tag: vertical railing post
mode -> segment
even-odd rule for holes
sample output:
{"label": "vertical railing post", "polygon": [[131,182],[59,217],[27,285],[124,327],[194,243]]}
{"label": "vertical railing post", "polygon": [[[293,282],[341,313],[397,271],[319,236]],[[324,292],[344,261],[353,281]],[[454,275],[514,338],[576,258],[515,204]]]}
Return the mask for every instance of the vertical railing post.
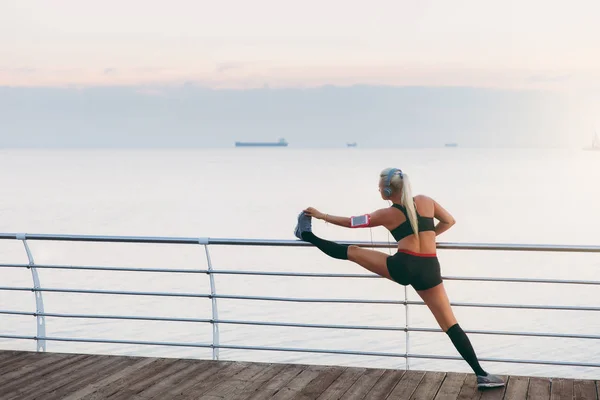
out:
{"label": "vertical railing post", "polygon": [[409,315],[408,294],[408,290],[406,285],[404,288],[405,314],[405,336],[406,344],[405,342],[406,358],[406,370],[410,370],[409,355],[409,330],[408,332],[409,324]]}
{"label": "vertical railing post", "polygon": [[35,266],[34,258],[26,240],[26,234],[18,234],[17,239],[23,242],[28,259],[28,267],[31,271],[33,283],[36,306],[36,352],[46,352],[46,340],[45,342],[46,333],[45,329],[46,323],[44,313],[44,308],[42,292],[38,289],[41,289],[40,281],[37,269]]}
{"label": "vertical railing post", "polygon": [[212,315],[211,319],[212,325],[212,346],[213,352],[212,356],[213,360],[219,360],[219,332],[218,317],[217,298],[215,297],[216,293],[216,287],[214,279],[213,269],[210,255],[208,247],[209,241],[208,237],[199,239],[199,243],[204,246],[207,262],[207,268],[209,277],[211,298],[211,303]]}

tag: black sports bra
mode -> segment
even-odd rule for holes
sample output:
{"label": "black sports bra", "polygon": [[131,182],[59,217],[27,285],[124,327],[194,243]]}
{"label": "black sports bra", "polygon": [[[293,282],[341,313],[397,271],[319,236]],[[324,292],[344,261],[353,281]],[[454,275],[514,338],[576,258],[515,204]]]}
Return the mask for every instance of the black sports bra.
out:
{"label": "black sports bra", "polygon": [[[404,238],[415,233],[410,223],[408,215],[405,207],[399,204],[393,203],[392,207],[396,208],[403,212],[406,217],[406,221],[402,223],[397,227],[390,231],[396,241],[399,241]],[[435,229],[434,221],[433,217],[424,217],[420,216],[417,211],[418,228],[419,232],[428,231],[434,231]]]}

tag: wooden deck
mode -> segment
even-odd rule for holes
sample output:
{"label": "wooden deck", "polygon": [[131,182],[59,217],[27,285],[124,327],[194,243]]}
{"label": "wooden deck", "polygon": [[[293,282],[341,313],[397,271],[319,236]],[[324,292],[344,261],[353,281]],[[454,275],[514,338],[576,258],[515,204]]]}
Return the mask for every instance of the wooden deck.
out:
{"label": "wooden deck", "polygon": [[583,400],[598,399],[598,382],[589,380],[547,379],[510,376],[506,387],[481,392],[476,389],[475,377],[471,374],[319,366],[156,358],[5,351],[0,351],[0,400],[55,399],[67,400],[82,399],[205,399],[209,400],[224,399],[369,399],[434,399],[438,400],[469,399],[579,399]]}

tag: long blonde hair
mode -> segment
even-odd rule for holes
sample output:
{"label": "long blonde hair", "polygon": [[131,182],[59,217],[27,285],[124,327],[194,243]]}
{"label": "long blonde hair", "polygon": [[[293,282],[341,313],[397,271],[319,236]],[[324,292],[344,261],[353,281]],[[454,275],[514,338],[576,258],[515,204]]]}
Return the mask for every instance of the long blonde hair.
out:
{"label": "long blonde hair", "polygon": [[392,173],[391,179],[389,181],[389,187],[391,190],[391,194],[386,196],[389,197],[393,194],[399,191],[401,192],[401,205],[405,207],[407,211],[409,221],[413,229],[415,235],[418,239],[419,234],[417,214],[412,193],[412,189],[408,175],[402,172],[401,170],[393,168],[386,168],[381,172],[380,177],[383,183],[385,191],[386,185],[386,180],[389,174]]}

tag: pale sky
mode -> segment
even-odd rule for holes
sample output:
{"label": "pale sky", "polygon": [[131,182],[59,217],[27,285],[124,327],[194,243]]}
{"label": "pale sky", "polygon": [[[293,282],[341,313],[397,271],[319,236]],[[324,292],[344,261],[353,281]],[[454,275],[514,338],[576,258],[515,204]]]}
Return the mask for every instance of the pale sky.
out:
{"label": "pale sky", "polygon": [[511,88],[552,88],[565,89],[600,88],[600,1],[596,0],[388,0],[307,0],[301,1],[261,0],[0,0],[0,85],[27,86],[174,84],[191,81],[212,87],[312,86],[326,84],[454,85]]}

